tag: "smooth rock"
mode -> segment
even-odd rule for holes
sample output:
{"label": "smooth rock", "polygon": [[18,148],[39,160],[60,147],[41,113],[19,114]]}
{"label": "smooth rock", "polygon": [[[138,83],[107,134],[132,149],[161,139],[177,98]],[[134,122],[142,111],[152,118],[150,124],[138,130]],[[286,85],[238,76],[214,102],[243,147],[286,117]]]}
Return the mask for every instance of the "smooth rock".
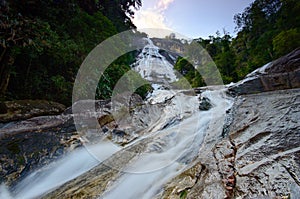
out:
{"label": "smooth rock", "polygon": [[[236,183],[233,196],[243,198],[271,197],[272,198],[284,196],[288,196],[292,198],[298,198],[298,196],[292,194],[300,191],[300,155],[300,125],[299,121],[300,115],[300,89],[287,90],[268,92],[240,97],[236,102],[234,106],[239,108],[235,109],[233,124],[230,129],[229,137],[231,142],[235,149],[233,167],[235,171]],[[221,147],[221,152],[225,149]]]}

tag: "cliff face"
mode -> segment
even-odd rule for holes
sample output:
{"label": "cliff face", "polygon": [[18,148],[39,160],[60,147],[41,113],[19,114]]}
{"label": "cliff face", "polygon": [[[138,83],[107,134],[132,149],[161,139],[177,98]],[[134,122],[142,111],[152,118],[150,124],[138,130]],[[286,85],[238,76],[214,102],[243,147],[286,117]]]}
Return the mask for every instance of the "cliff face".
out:
{"label": "cliff face", "polygon": [[299,122],[300,114],[300,89],[276,91],[266,93],[256,94],[239,97],[235,103],[236,109],[234,112],[234,120],[229,135],[230,142],[234,148],[234,158],[233,167],[235,171],[236,183],[233,190],[235,197],[239,196],[243,198],[250,197],[267,196],[271,197],[280,196],[293,196],[295,199],[300,193],[300,183],[299,179],[300,175],[300,126]]}
{"label": "cliff face", "polygon": [[300,147],[300,125],[299,121],[300,115],[300,49],[298,49],[285,56],[280,58],[253,72],[247,76],[246,80],[240,82],[229,89],[240,95],[235,101],[233,115],[233,121],[230,127],[228,139],[234,149],[233,164],[235,183],[231,192],[234,197],[247,198],[252,198],[265,196],[271,198],[298,198],[300,194]]}

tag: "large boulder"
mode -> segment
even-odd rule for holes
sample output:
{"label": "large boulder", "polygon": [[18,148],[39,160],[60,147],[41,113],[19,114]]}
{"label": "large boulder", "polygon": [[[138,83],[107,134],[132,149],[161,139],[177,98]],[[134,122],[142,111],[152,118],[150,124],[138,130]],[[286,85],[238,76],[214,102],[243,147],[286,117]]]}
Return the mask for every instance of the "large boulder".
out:
{"label": "large boulder", "polygon": [[245,79],[235,84],[229,88],[230,92],[240,95],[247,94],[251,94],[269,91],[289,89],[296,88],[300,88],[300,47],[290,53],[272,62],[271,62],[247,75]]}

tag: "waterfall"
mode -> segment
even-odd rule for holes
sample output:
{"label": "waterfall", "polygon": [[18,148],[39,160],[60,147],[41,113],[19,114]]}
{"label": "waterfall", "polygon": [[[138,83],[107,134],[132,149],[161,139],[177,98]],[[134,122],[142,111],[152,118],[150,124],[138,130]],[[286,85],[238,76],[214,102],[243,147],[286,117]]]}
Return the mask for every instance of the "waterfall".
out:
{"label": "waterfall", "polygon": [[[177,77],[172,65],[159,52],[159,48],[152,43],[151,39],[147,38],[148,44],[143,48],[142,52],[138,55],[136,63],[131,66],[136,71],[144,78],[152,83],[154,90],[152,94],[148,96],[146,103],[153,104],[164,104],[164,110],[159,121],[153,124],[151,133],[145,135],[149,141],[144,144],[146,149],[144,153],[137,155],[128,164],[124,165],[123,172],[120,172],[119,177],[108,186],[106,191],[99,197],[111,199],[120,198],[124,199],[139,198],[147,199],[156,195],[162,188],[164,184],[187,168],[189,163],[193,161],[196,157],[206,136],[206,132],[210,125],[223,125],[223,121],[213,122],[215,115],[224,114],[227,109],[231,106],[231,101],[225,98],[223,90],[204,91],[201,95],[210,99],[214,107],[207,111],[201,111],[198,109],[199,103],[199,96],[189,96],[177,90],[164,89],[164,85],[176,81]],[[87,148],[83,148],[76,150],[56,161],[32,173],[16,185],[11,193],[2,185],[0,188],[0,198],[20,198],[24,199],[38,197],[53,190],[67,182],[77,177],[93,168],[123,148],[103,142],[102,142]],[[134,142],[134,144],[144,141],[141,139]],[[98,153],[98,157],[93,156]]]}
{"label": "waterfall", "polygon": [[141,53],[139,54],[137,58],[137,62],[133,64],[133,69],[137,71],[143,78],[151,82],[157,82],[166,84],[174,81],[178,79],[177,78],[174,72],[173,67],[166,59],[166,58],[159,53],[159,48],[153,44],[152,40],[148,38],[144,38],[148,43],[143,49]]}
{"label": "waterfall", "polygon": [[[114,153],[120,149],[118,148],[106,143],[100,143],[95,145],[82,148],[75,150],[63,157],[59,160],[52,163],[32,173],[18,183],[14,189],[13,193],[9,193],[8,189],[3,185],[1,186],[0,191],[0,198],[7,199],[29,199],[37,197],[52,190],[66,182],[71,180],[88,171],[100,163],[101,160],[104,160],[109,157]],[[98,153],[97,157],[93,156]]]}
{"label": "waterfall", "polygon": [[[231,100],[224,98],[224,90],[206,91],[201,95],[210,99],[214,107],[208,111],[198,111],[198,96],[188,96],[177,92],[173,90],[165,90],[162,84],[169,83],[177,80],[173,67],[163,56],[159,54],[159,48],[148,38],[148,43],[138,57],[138,61],[135,63],[133,68],[142,75],[142,77],[153,83],[154,91],[148,99],[151,104],[162,103],[167,99],[171,99],[171,105],[166,105],[165,114],[161,117],[169,117],[170,122],[170,116],[178,118],[179,122],[176,123],[156,132],[149,136],[151,141],[147,145],[146,153],[139,156],[133,161],[125,167],[125,171],[106,191],[100,198],[107,199],[111,199],[120,198],[125,199],[138,198],[149,199],[154,197],[162,188],[165,183],[186,169],[188,165],[198,154],[207,131],[210,125],[218,124],[223,126],[223,120],[216,123],[213,120],[216,115],[226,114],[224,113],[232,104]],[[186,119],[186,112],[192,112]]]}

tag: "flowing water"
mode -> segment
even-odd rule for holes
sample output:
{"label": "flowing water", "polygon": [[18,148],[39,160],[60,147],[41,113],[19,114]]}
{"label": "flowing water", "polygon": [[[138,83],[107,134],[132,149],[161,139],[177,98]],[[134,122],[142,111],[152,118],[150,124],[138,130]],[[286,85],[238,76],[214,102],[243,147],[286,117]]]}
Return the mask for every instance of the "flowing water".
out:
{"label": "flowing water", "polygon": [[153,44],[152,40],[148,38],[146,39],[148,43],[145,47],[144,47],[142,51],[138,56],[137,58],[138,58],[137,62],[133,65],[134,70],[135,70],[145,79],[151,82],[158,82],[160,83],[167,84],[176,80],[177,78],[174,72],[173,67],[166,59],[166,58],[159,53],[159,48]]}
{"label": "flowing water", "polygon": [[[136,158],[135,162],[127,166],[126,170],[129,171],[122,175],[120,177],[101,198],[109,199],[122,198],[126,199],[137,198],[144,198],[142,199],[152,198],[158,193],[166,182],[183,171],[193,159],[197,157],[207,130],[211,124],[216,114],[224,114],[225,110],[231,105],[230,101],[224,100],[222,91],[206,91],[203,95],[210,98],[215,106],[210,111],[196,112],[190,117],[173,126],[160,131],[153,136],[152,142],[147,145],[148,152]],[[219,125],[224,124],[220,120]]]}
{"label": "flowing water", "polygon": [[[221,89],[202,92],[202,95],[210,99],[213,106],[209,111],[199,111],[199,96],[192,96],[186,95],[179,91],[164,89],[164,84],[169,84],[177,79],[172,66],[163,56],[159,54],[159,49],[154,45],[150,39],[147,39],[148,43],[138,57],[138,61],[134,64],[133,69],[140,73],[145,79],[153,83],[154,91],[148,98],[147,102],[150,104],[164,104],[164,111],[157,123],[153,124],[152,131],[143,137],[150,141],[143,143],[145,147],[144,153],[136,154],[135,158],[123,167],[122,172],[118,173],[119,177],[108,186],[106,191],[99,197],[111,199],[122,198],[122,199],[141,198],[145,199],[151,198],[161,191],[164,184],[187,168],[189,163],[195,159],[200,150],[207,131],[211,125],[223,125],[223,121],[213,121],[216,115],[225,114],[225,112],[231,105],[231,101],[225,97],[224,90]],[[16,185],[11,193],[3,186],[0,187],[0,198],[30,198],[37,197],[54,189],[88,171],[122,149],[121,147],[103,142],[89,147],[88,150],[84,148],[76,150],[49,165],[34,172],[21,181]],[[143,142],[144,139],[141,138],[133,143]],[[98,154],[97,158],[93,154]]]}
{"label": "flowing water", "polygon": [[[68,181],[73,179],[86,172],[95,166],[99,164],[99,160],[104,160],[106,159],[118,150],[118,148],[108,144],[104,143],[99,143],[99,144],[85,148],[81,148],[73,151],[69,154],[61,158],[61,160],[53,162],[53,163],[38,170],[29,175],[23,180],[18,183],[14,189],[13,193],[10,193],[4,185],[1,186],[0,191],[0,198],[7,199],[29,199],[37,197],[59,186]],[[97,158],[92,154],[98,154]]]}

